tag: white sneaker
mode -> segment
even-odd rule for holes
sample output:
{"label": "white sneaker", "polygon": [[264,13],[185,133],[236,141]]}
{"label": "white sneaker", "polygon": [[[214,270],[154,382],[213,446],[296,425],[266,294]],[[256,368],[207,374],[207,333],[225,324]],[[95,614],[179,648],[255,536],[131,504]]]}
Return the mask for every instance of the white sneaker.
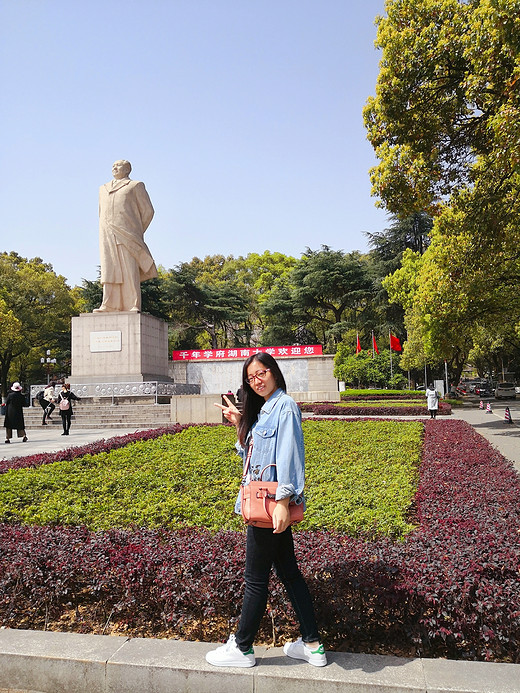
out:
{"label": "white sneaker", "polygon": [[256,662],[253,647],[250,648],[248,652],[244,653],[237,647],[235,640],[235,634],[229,636],[227,643],[211,651],[206,654],[206,661],[214,666],[231,667],[250,667],[254,666]]}
{"label": "white sneaker", "polygon": [[288,656],[292,658],[305,660],[312,665],[318,667],[327,665],[327,660],[323,645],[321,643],[316,650],[311,650],[300,638],[294,642],[286,643],[283,648],[284,653]]}

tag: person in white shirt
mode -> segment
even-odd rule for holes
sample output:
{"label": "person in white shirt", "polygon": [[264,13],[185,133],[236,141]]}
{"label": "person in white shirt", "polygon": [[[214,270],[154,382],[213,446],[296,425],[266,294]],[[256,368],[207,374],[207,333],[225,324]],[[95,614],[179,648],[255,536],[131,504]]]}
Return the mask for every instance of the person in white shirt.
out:
{"label": "person in white shirt", "polygon": [[43,395],[43,399],[40,401],[43,411],[42,425],[47,425],[46,419],[51,420],[51,415],[55,408],[54,400],[55,400],[54,393],[55,395],[55,384],[50,382],[44,390]]}

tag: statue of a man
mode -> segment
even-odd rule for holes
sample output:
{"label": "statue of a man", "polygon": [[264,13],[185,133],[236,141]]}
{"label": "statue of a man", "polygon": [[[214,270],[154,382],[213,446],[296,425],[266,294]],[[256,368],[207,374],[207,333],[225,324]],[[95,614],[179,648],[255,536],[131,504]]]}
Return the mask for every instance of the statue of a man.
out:
{"label": "statue of a man", "polygon": [[144,234],[154,216],[154,210],[144,184],[130,179],[131,165],[127,160],[119,160],[114,163],[112,168],[113,180],[101,186],[99,193],[99,228],[101,271],[101,282],[103,286],[103,300],[101,306],[92,312],[111,312],[120,311],[141,312],[141,282],[157,276],[157,270],[152,256],[144,240]]}

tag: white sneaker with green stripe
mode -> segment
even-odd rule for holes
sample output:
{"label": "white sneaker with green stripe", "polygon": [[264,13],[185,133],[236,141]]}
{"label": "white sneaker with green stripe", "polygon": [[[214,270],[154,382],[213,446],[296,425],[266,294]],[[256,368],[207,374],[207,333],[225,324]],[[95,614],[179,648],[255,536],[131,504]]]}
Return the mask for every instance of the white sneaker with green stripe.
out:
{"label": "white sneaker with green stripe", "polygon": [[294,642],[286,643],[283,648],[285,654],[292,658],[305,660],[312,665],[318,667],[327,665],[327,660],[323,645],[321,643],[316,649],[312,650],[299,638]]}
{"label": "white sneaker with green stripe", "polygon": [[234,635],[233,633],[225,644],[211,651],[206,654],[206,661],[214,666],[231,667],[250,667],[254,666],[256,662],[253,647],[252,647],[245,653],[240,650],[236,644]]}

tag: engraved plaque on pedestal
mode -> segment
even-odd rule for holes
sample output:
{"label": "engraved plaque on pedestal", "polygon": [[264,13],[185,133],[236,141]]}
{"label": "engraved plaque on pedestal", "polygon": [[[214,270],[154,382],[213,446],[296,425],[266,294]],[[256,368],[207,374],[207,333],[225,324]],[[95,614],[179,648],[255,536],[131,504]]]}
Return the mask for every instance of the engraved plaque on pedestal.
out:
{"label": "engraved plaque on pedestal", "polygon": [[168,326],[164,321],[147,314],[131,312],[103,312],[101,313],[86,313],[72,319],[72,358],[71,381],[77,383],[102,382],[138,382],[155,380],[169,383],[168,370]]}

